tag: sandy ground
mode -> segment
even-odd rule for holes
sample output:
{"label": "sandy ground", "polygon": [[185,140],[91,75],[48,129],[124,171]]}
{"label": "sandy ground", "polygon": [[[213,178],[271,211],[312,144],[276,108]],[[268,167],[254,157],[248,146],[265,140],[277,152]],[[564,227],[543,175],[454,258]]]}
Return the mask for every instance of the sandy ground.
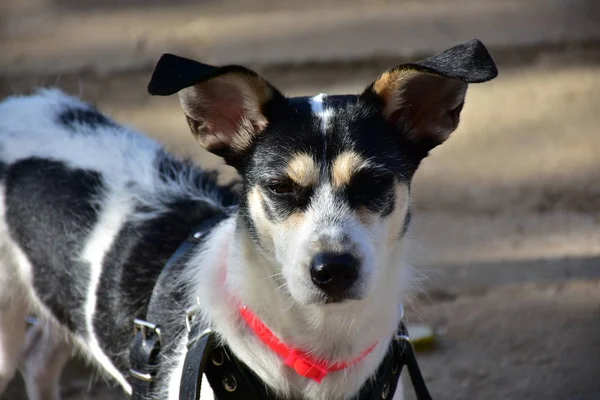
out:
{"label": "sandy ground", "polygon": [[528,284],[502,287],[487,291],[469,293],[421,307],[418,314],[422,319],[434,325],[441,332],[439,348],[429,354],[421,354],[419,359],[435,399],[446,400],[469,399],[502,400],[512,399],[551,400],[595,400],[600,398],[600,381],[596,378],[600,367],[600,339],[597,334],[600,328],[600,281],[575,281],[559,284]]}
{"label": "sandy ground", "polygon": [[[470,88],[461,126],[450,141],[432,154],[415,178],[414,260],[418,270],[428,277],[410,318],[432,324],[439,334],[439,346],[433,351],[419,356],[435,399],[511,399],[600,400],[600,337],[600,162],[600,66],[596,51],[587,51],[584,58],[556,55],[541,56],[532,64],[501,65],[501,76],[495,82]],[[220,163],[200,150],[189,134],[175,98],[150,98],[144,90],[151,70],[104,75],[86,73],[0,78],[0,97],[30,90],[32,86],[56,85],[95,103],[120,122],[126,123],[166,143],[172,150],[211,167]],[[267,77],[289,94],[358,92],[389,64],[389,60],[356,65],[263,70]],[[65,377],[64,394],[67,399],[116,399],[124,397],[102,384],[90,385],[89,370],[74,362]],[[2,400],[24,399],[18,380]],[[233,175],[225,168],[224,180]]]}

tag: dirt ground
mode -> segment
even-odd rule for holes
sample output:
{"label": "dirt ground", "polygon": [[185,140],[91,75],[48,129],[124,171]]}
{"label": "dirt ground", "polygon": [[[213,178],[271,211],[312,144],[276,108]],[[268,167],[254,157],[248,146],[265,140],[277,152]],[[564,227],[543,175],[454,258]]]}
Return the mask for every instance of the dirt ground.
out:
{"label": "dirt ground", "polygon": [[[427,160],[415,178],[414,259],[418,274],[428,277],[421,282],[422,292],[411,305],[410,321],[422,321],[432,325],[437,332],[438,346],[418,356],[435,400],[521,400],[600,400],[600,158],[600,47],[581,52],[539,55],[533,62],[500,64],[500,77],[493,83],[471,87],[460,127],[452,139]],[[172,150],[211,167],[220,163],[200,150],[190,136],[175,98],[152,98],[144,91],[151,70],[143,70],[107,75],[84,73],[0,78],[0,97],[29,91],[34,86],[57,85],[92,102],[116,119],[163,141]],[[392,62],[388,59],[361,64],[264,70],[265,75],[288,94],[357,92]],[[95,380],[94,374],[75,361],[65,373],[63,391],[65,399],[123,399],[121,392]],[[18,379],[1,400],[26,399]],[[224,170],[223,179],[231,179],[231,171]]]}

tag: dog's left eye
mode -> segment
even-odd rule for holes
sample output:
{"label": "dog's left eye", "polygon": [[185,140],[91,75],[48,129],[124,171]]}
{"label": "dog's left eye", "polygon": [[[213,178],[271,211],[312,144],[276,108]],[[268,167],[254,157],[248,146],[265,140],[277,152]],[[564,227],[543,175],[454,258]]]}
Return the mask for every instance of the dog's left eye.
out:
{"label": "dog's left eye", "polygon": [[274,194],[278,195],[282,195],[294,193],[296,189],[296,187],[292,182],[288,181],[272,181],[274,182],[269,182],[266,186],[268,190]]}

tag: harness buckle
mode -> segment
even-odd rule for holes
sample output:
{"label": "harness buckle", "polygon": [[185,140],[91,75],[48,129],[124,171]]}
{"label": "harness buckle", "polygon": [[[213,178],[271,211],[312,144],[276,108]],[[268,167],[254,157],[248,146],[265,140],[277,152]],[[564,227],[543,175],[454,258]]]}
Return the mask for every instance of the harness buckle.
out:
{"label": "harness buckle", "polygon": [[396,342],[402,342],[411,343],[411,340],[409,335],[408,330],[404,322],[401,322],[400,325],[393,338]]}
{"label": "harness buckle", "polygon": [[192,323],[199,311],[200,307],[200,303],[199,298],[196,298],[196,305],[185,310],[186,316],[185,320],[186,328],[186,329],[189,335],[190,331],[191,333]]}
{"label": "harness buckle", "polygon": [[394,340],[398,341],[396,342],[400,342],[402,341],[410,343],[410,337],[406,334],[400,333],[402,332],[397,332],[394,336]]}
{"label": "harness buckle", "polygon": [[151,382],[153,379],[152,375],[148,373],[143,373],[132,368],[131,367],[129,371],[131,376],[137,379],[141,380],[145,382]]}
{"label": "harness buckle", "polygon": [[150,332],[156,336],[160,344],[162,345],[162,338],[161,331],[159,326],[153,323],[140,319],[136,318],[134,321],[134,337],[139,333],[141,334],[144,341],[149,337],[148,333]]}

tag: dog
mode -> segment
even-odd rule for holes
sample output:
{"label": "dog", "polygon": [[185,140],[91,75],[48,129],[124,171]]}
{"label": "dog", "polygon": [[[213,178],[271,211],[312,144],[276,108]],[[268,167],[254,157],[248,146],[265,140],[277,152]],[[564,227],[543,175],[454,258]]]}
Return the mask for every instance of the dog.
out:
{"label": "dog", "polygon": [[[199,316],[194,322],[210,328],[280,399],[351,399],[371,378],[384,357],[401,318],[403,299],[411,280],[406,257],[410,216],[410,183],[421,161],[457,128],[468,84],[489,81],[497,75],[496,65],[483,43],[474,39],[419,62],[403,64],[384,72],[359,95],[324,95],[288,98],[258,74],[241,66],[214,67],[167,53],[159,60],[149,85],[150,94],[167,96],[178,93],[187,122],[198,143],[236,169],[243,184],[240,190],[217,184],[216,174],[168,153],[158,142],[119,124],[91,106],[56,89],[43,89],[32,95],[9,97],[0,104],[0,393],[19,368],[24,375],[30,399],[59,399],[59,374],[73,348],[80,353],[131,394],[129,350],[135,318],[145,315],[154,286],[166,262],[195,226],[215,217],[222,217],[184,260],[170,286],[171,300],[161,308],[162,353],[151,399],[178,400],[186,346],[185,310],[198,304]],[[283,342],[329,362],[356,360],[345,369],[328,374],[320,383],[299,375],[249,329],[236,304],[252,311]],[[26,315],[35,314],[40,322],[26,337]],[[203,385],[202,398],[211,398],[211,387]],[[400,389],[393,399],[403,398]]]}

